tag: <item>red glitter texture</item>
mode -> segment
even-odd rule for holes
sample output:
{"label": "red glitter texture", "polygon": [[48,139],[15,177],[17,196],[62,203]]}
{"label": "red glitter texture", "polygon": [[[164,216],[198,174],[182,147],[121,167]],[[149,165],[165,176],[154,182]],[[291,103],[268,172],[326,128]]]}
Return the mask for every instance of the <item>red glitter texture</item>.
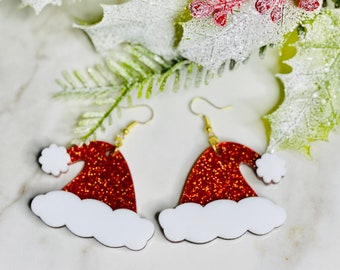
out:
{"label": "red glitter texture", "polygon": [[74,193],[82,199],[95,199],[101,201],[110,206],[113,210],[121,208],[129,209],[136,212],[136,202],[134,188],[132,178],[126,161],[123,156],[119,151],[115,151],[115,146],[105,142],[95,141],[97,142],[92,142],[88,145],[74,146],[68,149],[68,153],[71,157],[71,164],[81,160],[85,161],[85,165],[82,171],[71,181],[63,188],[63,190]]}
{"label": "red glitter texture", "polygon": [[258,196],[252,188],[251,188],[242,175],[240,171],[240,164],[244,163],[255,169],[255,161],[261,156],[251,149],[241,144],[229,142],[223,142],[218,144],[217,145],[217,153],[210,147],[205,150],[197,160],[187,178],[185,186],[180,200],[180,204],[191,202],[197,203],[203,206],[212,201],[222,199],[238,201],[244,198]]}

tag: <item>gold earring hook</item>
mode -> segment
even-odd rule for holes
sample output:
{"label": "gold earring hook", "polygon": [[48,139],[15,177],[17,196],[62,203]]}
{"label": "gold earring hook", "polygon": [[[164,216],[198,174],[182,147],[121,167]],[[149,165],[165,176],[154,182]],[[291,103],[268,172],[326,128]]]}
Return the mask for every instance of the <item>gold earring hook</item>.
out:
{"label": "gold earring hook", "polygon": [[231,106],[227,106],[221,107],[217,106],[211,102],[207,99],[199,96],[194,98],[190,101],[189,106],[190,110],[193,114],[202,118],[204,122],[204,130],[208,137],[208,139],[209,143],[215,152],[217,152],[217,147],[216,147],[219,141],[218,137],[217,137],[213,131],[210,120],[205,114],[196,112],[193,109],[193,103],[197,101],[198,100],[202,100],[204,101],[213,107],[219,110],[231,109],[233,107]]}
{"label": "gold earring hook", "polygon": [[190,110],[194,115],[202,117],[205,115],[202,113],[195,112],[193,109],[193,106],[194,102],[199,101],[197,100],[202,100],[209,104],[211,106],[216,109],[221,110],[231,109],[233,107],[229,105],[222,107],[217,106],[213,103],[207,99],[203,97],[199,96],[198,96],[196,97],[195,97],[190,101],[189,106]]}
{"label": "gold earring hook", "polygon": [[152,108],[148,105],[144,104],[138,104],[140,105],[124,106],[120,106],[121,109],[130,109],[141,108],[143,107],[148,109],[150,113],[150,115],[148,119],[144,121],[134,121],[132,122],[136,122],[136,124],[140,124],[143,125],[147,124],[153,120],[154,116],[154,112]]}
{"label": "gold earring hook", "polygon": [[135,121],[137,120],[132,121],[123,128],[120,131],[116,136],[114,139],[114,142],[117,150],[123,145],[123,141],[126,136],[130,133],[131,129],[137,125],[137,124],[144,125],[145,125],[152,121],[154,117],[154,112],[152,108],[149,105],[143,104],[139,105],[137,105],[126,107],[120,107],[123,109],[131,109],[143,107],[147,108],[149,110],[150,114],[149,118],[145,121]]}

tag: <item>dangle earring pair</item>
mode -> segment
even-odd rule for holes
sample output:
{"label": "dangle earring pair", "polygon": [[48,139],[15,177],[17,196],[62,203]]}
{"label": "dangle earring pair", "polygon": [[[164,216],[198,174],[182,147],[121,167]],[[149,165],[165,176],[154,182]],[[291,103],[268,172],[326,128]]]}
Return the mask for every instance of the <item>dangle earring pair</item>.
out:
{"label": "dangle earring pair", "polygon": [[[195,243],[206,243],[216,238],[233,239],[242,235],[247,231],[257,234],[262,235],[283,224],[286,217],[285,211],[279,206],[264,198],[259,197],[242,176],[239,166],[244,163],[253,168],[265,183],[278,182],[285,173],[284,162],[274,155],[266,153],[262,156],[244,145],[231,142],[220,142],[212,129],[209,118],[205,115],[197,113],[192,109],[193,103],[200,99],[205,101],[214,107],[220,109],[204,98],[199,97],[193,99],[190,104],[191,111],[203,119],[210,146],[199,157],[192,168],[186,180],[179,204],[176,208],[163,210],[159,216],[159,222],[167,239],[172,242],[187,241]],[[84,167],[78,175],[60,190],[36,196],[33,200],[31,206],[32,211],[48,225],[55,227],[65,226],[72,232],[81,237],[93,237],[103,244],[110,247],[118,247],[125,246],[130,249],[137,250],[143,249],[154,233],[154,227],[153,223],[137,214],[134,188],[131,175],[126,161],[118,149],[122,146],[123,139],[136,124],[143,124],[147,123],[133,121],[116,136],[114,145],[105,142],[95,141],[79,146],[72,146],[67,149],[53,144],[43,150],[39,161],[44,172],[57,176],[62,172],[67,172],[67,164],[71,164],[81,160],[85,161]],[[147,106],[151,112],[150,120],[154,117],[151,108]]]}

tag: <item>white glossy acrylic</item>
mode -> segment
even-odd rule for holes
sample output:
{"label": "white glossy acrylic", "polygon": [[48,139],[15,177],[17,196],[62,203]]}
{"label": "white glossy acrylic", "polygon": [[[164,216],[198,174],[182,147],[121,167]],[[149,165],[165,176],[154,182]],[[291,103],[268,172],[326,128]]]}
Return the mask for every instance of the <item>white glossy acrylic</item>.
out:
{"label": "white glossy acrylic", "polygon": [[230,200],[217,200],[209,203],[204,207],[195,203],[185,203],[178,206],[174,209],[166,209],[162,211],[159,217],[159,221],[164,231],[166,238],[171,241],[176,242],[185,240],[195,243],[206,243],[218,237],[225,239],[234,239],[239,237],[248,231],[260,235],[266,234],[275,228],[281,226],[286,219],[286,213],[283,208],[264,198],[256,197],[250,197],[237,202]]}
{"label": "white glossy acrylic", "polygon": [[54,227],[66,226],[73,233],[81,237],[93,237],[103,244],[110,247],[118,247],[125,246],[130,249],[137,250],[144,248],[148,240],[153,236],[154,230],[154,225],[149,220],[142,218],[136,213],[127,209],[118,209],[113,211],[108,205],[100,201],[92,199],[86,199],[82,200],[76,195],[70,192],[60,191],[53,191],[46,194],[36,196],[33,200],[31,206],[32,211],[44,221],[48,225]]}

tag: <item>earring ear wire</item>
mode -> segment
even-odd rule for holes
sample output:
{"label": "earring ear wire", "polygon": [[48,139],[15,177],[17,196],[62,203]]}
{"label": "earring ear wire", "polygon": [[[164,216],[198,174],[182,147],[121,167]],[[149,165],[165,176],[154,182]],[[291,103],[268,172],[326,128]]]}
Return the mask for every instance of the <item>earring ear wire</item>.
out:
{"label": "earring ear wire", "polygon": [[190,110],[193,114],[202,118],[204,123],[204,130],[208,137],[208,141],[211,146],[216,153],[217,151],[216,145],[220,142],[218,138],[213,131],[210,120],[205,114],[201,113],[199,113],[193,110],[193,103],[199,100],[203,100],[211,106],[219,110],[224,110],[233,108],[230,105],[222,107],[217,106],[207,99],[199,96],[194,98],[190,101],[189,106]]}
{"label": "earring ear wire", "polygon": [[136,105],[127,107],[120,107],[123,109],[132,109],[137,108],[144,107],[148,109],[150,113],[150,115],[148,119],[144,121],[135,121],[137,120],[132,121],[125,126],[125,127],[121,129],[119,133],[115,136],[114,141],[115,146],[117,151],[123,144],[123,141],[125,137],[129,134],[132,128],[139,124],[141,125],[145,125],[149,123],[153,120],[154,116],[154,112],[152,108],[149,105],[143,104],[140,105]]}
{"label": "earring ear wire", "polygon": [[221,107],[216,105],[210,101],[206,98],[199,96],[192,98],[189,104],[190,111],[195,115],[198,116],[203,117],[204,115],[203,113],[199,113],[193,110],[193,104],[199,100],[205,101],[207,103],[214,108],[218,110],[225,110],[233,108],[231,107],[233,106],[229,105]]}
{"label": "earring ear wire", "polygon": [[143,107],[149,110],[150,114],[149,118],[147,120],[143,121],[134,121],[132,122],[136,122],[136,124],[140,124],[142,125],[147,124],[153,120],[154,116],[154,112],[152,108],[148,105],[144,104],[140,104],[138,105],[124,106],[120,106],[121,109],[132,109],[141,108]]}

